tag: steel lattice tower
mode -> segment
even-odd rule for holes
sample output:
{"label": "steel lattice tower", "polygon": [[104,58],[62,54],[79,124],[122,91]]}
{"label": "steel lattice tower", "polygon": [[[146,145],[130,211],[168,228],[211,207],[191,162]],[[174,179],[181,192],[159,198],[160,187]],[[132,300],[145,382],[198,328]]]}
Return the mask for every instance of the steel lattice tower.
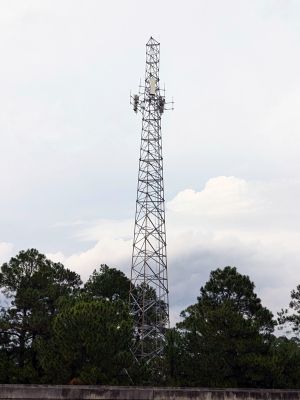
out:
{"label": "steel lattice tower", "polygon": [[173,101],[170,108],[167,108],[165,98],[165,90],[160,88],[159,72],[160,52],[160,45],[152,36],[146,45],[146,59],[145,82],[139,88],[139,94],[130,96],[135,113],[139,111],[142,115],[142,125],[139,166],[133,248],[131,273],[130,306],[131,313],[134,319],[135,336],[132,348],[133,353],[138,360],[148,361],[162,353],[166,329],[169,325],[169,312],[167,266],[164,191],[161,122],[161,116],[166,109],[172,109]]}

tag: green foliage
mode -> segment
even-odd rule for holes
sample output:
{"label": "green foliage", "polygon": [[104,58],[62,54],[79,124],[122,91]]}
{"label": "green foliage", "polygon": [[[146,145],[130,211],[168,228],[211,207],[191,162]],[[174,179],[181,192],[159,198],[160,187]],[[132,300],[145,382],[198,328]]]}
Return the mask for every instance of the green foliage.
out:
{"label": "green foliage", "polygon": [[13,379],[26,383],[39,381],[41,372],[39,368],[36,352],[34,348],[36,340],[40,337],[49,337],[51,330],[51,323],[58,310],[60,300],[64,297],[70,296],[79,290],[80,278],[76,273],[64,268],[61,263],[54,263],[34,249],[23,251],[1,266],[0,281],[3,292],[11,301],[11,306],[7,309],[2,309],[0,316],[0,329],[3,342],[1,347],[2,357],[9,358],[9,364],[17,367],[17,377],[13,373],[9,381]]}
{"label": "green foliage", "polygon": [[283,336],[282,337],[274,338],[270,351],[271,362],[270,363],[270,371],[271,383],[272,387],[276,388],[289,389],[299,389],[300,385],[300,350],[299,341],[297,338],[293,338],[289,339]]}
{"label": "green foliage", "polygon": [[260,300],[254,292],[254,285],[247,276],[240,275],[235,268],[227,267],[222,270],[218,269],[212,272],[209,281],[201,288],[197,303],[189,307],[181,314],[183,321],[178,326],[183,337],[183,349],[181,353],[185,354],[184,367],[181,375],[186,377],[183,384],[218,387],[232,387],[237,386],[258,387],[264,382],[266,371],[265,367],[267,358],[270,338],[274,328],[274,324],[271,312],[262,306]]}
{"label": "green foliage", "polygon": [[291,295],[291,300],[289,304],[289,309],[282,309],[278,314],[278,322],[281,330],[285,330],[288,334],[292,333],[288,330],[291,328],[294,333],[299,336],[300,330],[300,285],[297,285],[296,290],[292,290]]}
{"label": "green foliage", "polygon": [[111,301],[118,300],[122,300],[128,302],[129,297],[130,281],[125,275],[124,273],[114,268],[109,268],[107,265],[103,264],[99,269],[94,271],[84,286],[84,292],[92,298],[97,299],[107,299]]}
{"label": "green foliage", "polygon": [[[120,270],[103,265],[94,272],[82,288],[79,276],[59,263],[53,263],[35,249],[21,252],[1,267],[0,278],[1,290],[7,298],[9,305],[0,309],[0,383],[41,383],[64,384],[68,383],[126,385],[131,384],[183,386],[293,388],[300,388],[300,342],[298,338],[277,337],[273,334],[275,323],[271,312],[264,307],[254,291],[254,285],[247,276],[239,274],[235,268],[229,267],[212,271],[208,281],[201,289],[196,302],[181,313],[182,321],[174,328],[166,330],[165,354],[147,363],[136,363],[130,351],[133,341],[138,339],[138,335],[133,336],[133,327],[128,308],[130,281]],[[291,294],[290,308],[279,313],[279,327],[283,330],[289,325],[298,337],[300,332],[300,284]],[[157,295],[153,287],[140,285],[135,288],[135,296],[148,303],[157,302]],[[151,325],[159,312],[165,313],[165,304],[159,303],[157,311],[151,306],[143,319]],[[144,345],[150,349],[156,339],[154,335],[150,335]]]}
{"label": "green foliage", "polygon": [[272,359],[272,366],[273,378],[276,386],[282,388],[294,388],[292,389],[300,388],[300,341],[299,337],[300,331],[300,285],[298,285],[295,290],[291,290],[291,299],[288,309],[282,309],[278,314],[278,323],[279,329],[287,334],[287,336],[296,335],[296,336],[289,339],[283,335],[274,341],[271,351]]}
{"label": "green foliage", "polygon": [[184,379],[183,373],[184,369],[184,363],[185,361],[189,362],[185,356],[183,339],[183,335],[180,334],[179,330],[175,328],[170,328],[166,333],[166,341],[165,346],[164,361],[165,381],[168,386],[180,386]]}
{"label": "green foliage", "polygon": [[122,301],[111,302],[104,300],[86,300],[78,299],[75,303],[67,306],[55,317],[53,325],[53,334],[51,340],[39,340],[38,348],[41,364],[46,372],[44,381],[52,383],[67,383],[74,379],[85,384],[124,384],[129,382],[125,369],[131,366],[132,360],[129,350],[132,337],[132,325],[127,308]]}

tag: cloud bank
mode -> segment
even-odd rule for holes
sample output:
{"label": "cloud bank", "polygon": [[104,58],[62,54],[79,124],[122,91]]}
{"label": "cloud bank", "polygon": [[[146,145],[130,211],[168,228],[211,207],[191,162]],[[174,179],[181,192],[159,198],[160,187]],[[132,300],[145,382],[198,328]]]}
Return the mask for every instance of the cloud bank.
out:
{"label": "cloud bank", "polygon": [[[297,210],[297,199],[300,193],[300,181],[295,180],[285,181],[260,182],[248,181],[231,176],[221,176],[209,179],[201,191],[187,189],[180,192],[167,204],[167,226],[170,298],[171,308],[171,316],[173,323],[178,320],[180,311],[190,304],[196,301],[200,286],[205,283],[212,269],[229,265],[236,266],[241,273],[248,274],[255,284],[264,304],[275,312],[288,304],[290,291],[298,284],[297,279],[300,262],[300,235],[299,216]],[[102,220],[82,225],[76,232],[77,240],[95,243],[85,251],[67,256],[62,253],[48,254],[52,259],[61,261],[79,273],[85,280],[93,269],[103,263],[121,268],[126,274],[130,275],[130,263],[132,243],[133,220]]]}

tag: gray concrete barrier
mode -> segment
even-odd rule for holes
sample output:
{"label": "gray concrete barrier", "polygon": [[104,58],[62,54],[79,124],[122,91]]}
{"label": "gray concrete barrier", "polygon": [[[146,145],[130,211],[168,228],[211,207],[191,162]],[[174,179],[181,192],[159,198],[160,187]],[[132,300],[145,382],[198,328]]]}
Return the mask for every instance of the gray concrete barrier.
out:
{"label": "gray concrete barrier", "polygon": [[31,400],[295,400],[300,400],[300,390],[276,390],[254,389],[217,389],[195,388],[166,388],[144,387],[124,387],[102,386],[79,386],[64,385],[60,386],[40,385],[0,385],[0,400],[18,399]]}

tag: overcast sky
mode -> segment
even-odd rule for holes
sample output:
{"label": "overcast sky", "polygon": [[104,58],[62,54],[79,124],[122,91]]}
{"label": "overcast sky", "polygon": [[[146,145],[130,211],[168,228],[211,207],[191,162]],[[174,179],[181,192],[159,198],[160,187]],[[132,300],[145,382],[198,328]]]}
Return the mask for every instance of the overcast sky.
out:
{"label": "overcast sky", "polygon": [[173,1],[27,0],[0,0],[0,262],[6,261],[19,250],[34,247],[80,273],[84,280],[101,262],[120,268],[128,274],[130,267],[141,119],[133,113],[129,104],[129,92],[136,92],[140,77],[144,77],[145,45],[151,35],[161,43],[161,81],[166,83],[167,96],[175,99],[175,111],[163,115],[163,146],[165,177],[171,313],[173,323],[177,320],[180,311],[193,302],[212,269],[232,265],[251,277],[264,304],[275,312],[288,305],[290,292],[300,281],[300,2],[296,0],[205,0]]}

